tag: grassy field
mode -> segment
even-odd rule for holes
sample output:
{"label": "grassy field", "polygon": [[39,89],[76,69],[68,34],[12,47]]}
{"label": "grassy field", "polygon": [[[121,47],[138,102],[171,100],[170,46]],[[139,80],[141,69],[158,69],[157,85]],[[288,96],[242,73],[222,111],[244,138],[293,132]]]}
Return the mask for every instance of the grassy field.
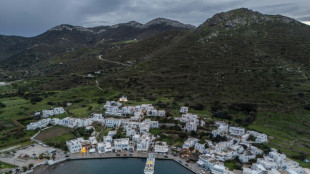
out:
{"label": "grassy field", "polygon": [[16,166],[11,164],[5,163],[1,161],[0,162],[0,169],[13,168],[18,167]]}
{"label": "grassy field", "polygon": [[151,129],[150,130],[149,132],[154,135],[156,136],[161,134],[161,130],[159,129],[153,129],[155,128]]}
{"label": "grassy field", "polygon": [[272,138],[269,143],[270,146],[275,148],[279,150],[287,155],[294,160],[298,161],[302,166],[306,167],[310,167],[310,164],[293,158],[295,156],[303,154],[310,160],[310,111],[303,111],[301,112],[297,112],[294,114],[281,114],[269,113],[271,114],[263,113],[259,113],[257,120],[253,124],[249,126],[249,128],[261,132],[265,133]]}
{"label": "grassy field", "polygon": [[61,126],[57,126],[41,131],[40,133],[35,139],[42,141],[44,141],[55,137],[59,137],[66,134],[70,133],[71,128],[59,127]]}

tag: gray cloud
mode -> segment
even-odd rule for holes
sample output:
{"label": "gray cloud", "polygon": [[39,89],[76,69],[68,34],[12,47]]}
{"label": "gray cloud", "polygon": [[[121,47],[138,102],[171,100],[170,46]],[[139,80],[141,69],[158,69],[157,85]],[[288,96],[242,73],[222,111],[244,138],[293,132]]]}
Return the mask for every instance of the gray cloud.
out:
{"label": "gray cloud", "polygon": [[291,17],[303,21],[310,21],[310,0],[258,0],[216,0],[161,0],[0,0],[0,34],[9,35],[33,36],[41,33],[52,27],[61,24],[67,24],[88,26],[109,25],[134,20],[143,23],[158,17],[163,17],[181,21],[181,22],[196,25],[200,24],[217,13],[237,8],[244,7],[248,8],[268,14],[279,14]]}

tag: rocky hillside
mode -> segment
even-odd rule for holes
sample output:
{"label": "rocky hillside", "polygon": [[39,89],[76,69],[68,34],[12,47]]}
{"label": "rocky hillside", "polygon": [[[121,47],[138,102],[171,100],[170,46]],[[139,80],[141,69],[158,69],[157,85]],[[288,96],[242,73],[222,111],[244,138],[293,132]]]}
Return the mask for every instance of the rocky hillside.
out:
{"label": "rocky hillside", "polygon": [[[306,88],[309,84],[310,27],[287,17],[266,15],[246,9],[239,9],[228,12],[217,14],[198,27],[195,31],[169,37],[164,35],[137,43],[105,56],[109,59],[124,62],[134,59],[138,63],[133,67],[127,68],[115,74],[102,79],[102,83],[109,81],[111,86],[138,91],[145,96],[155,96],[159,93],[173,96],[186,103],[195,102],[206,105],[218,100],[227,104],[236,103],[249,103],[261,106],[261,108],[273,108],[289,106],[285,109],[300,107],[309,101],[305,99],[310,96]],[[157,48],[156,44],[165,39],[170,44],[163,48]],[[153,50],[145,54],[139,49],[143,46],[145,50]]]}
{"label": "rocky hillside", "polygon": [[[58,53],[53,59],[41,60],[40,54],[37,62],[33,65],[26,67],[32,77],[39,76],[56,75],[60,77],[56,81],[51,80],[48,85],[41,84],[40,89],[65,89],[69,88],[77,82],[77,78],[101,69],[104,73],[103,77],[98,77],[98,81],[106,86],[117,88],[136,97],[142,96],[153,97],[164,95],[175,98],[181,102],[207,106],[214,101],[221,101],[228,105],[234,103],[248,103],[260,106],[261,109],[276,108],[294,109],[308,103],[307,99],[310,95],[308,89],[310,68],[309,64],[310,46],[310,27],[290,18],[278,15],[266,15],[242,8],[217,14],[192,31],[193,27],[176,22],[158,18],[144,25],[133,21],[108,27],[83,28],[64,25],[52,29],[36,38],[54,43],[53,54]],[[36,48],[46,48],[48,53],[52,52],[49,46],[39,46],[31,49],[33,58],[41,52]],[[29,62],[29,50],[18,59],[11,59],[18,62],[24,56]],[[13,67],[22,63],[8,63],[7,67]],[[75,47],[66,50],[66,43]],[[52,35],[54,40],[48,38]],[[77,47],[80,50],[74,51]]]}
{"label": "rocky hillside", "polygon": [[29,38],[5,36],[0,36],[0,61],[9,68],[27,68],[38,62],[44,61],[47,59],[84,48],[95,46],[97,44],[116,42],[131,40],[141,40],[152,37],[166,31],[175,30],[192,30],[196,27],[189,25],[183,24],[179,22],[161,18],[159,19],[155,19],[143,25],[134,21],[126,23],[109,26],[101,26],[90,28],[85,28],[80,26],[64,25],[60,25],[50,29],[46,32],[35,37]]}

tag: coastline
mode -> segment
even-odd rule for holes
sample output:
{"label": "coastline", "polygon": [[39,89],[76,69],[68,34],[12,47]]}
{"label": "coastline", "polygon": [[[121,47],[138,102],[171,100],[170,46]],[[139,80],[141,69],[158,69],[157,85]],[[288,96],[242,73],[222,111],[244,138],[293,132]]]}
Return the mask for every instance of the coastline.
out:
{"label": "coastline", "polygon": [[[47,169],[50,166],[51,166],[62,163],[67,161],[78,160],[106,159],[121,158],[141,158],[146,159],[148,155],[147,153],[141,153],[131,156],[125,156],[123,155],[128,153],[109,153],[107,154],[94,154],[88,155],[74,154],[70,154],[74,156],[73,157],[69,157],[64,159],[55,161],[52,165],[44,165],[37,166],[27,173],[39,174],[40,173]],[[167,158],[164,157],[166,156],[157,154],[156,156],[156,160],[169,160],[173,161],[183,167],[189,171],[193,173],[199,173],[200,170],[199,169],[195,164],[190,163],[186,163],[185,160],[171,155],[166,155],[169,157]],[[182,162],[181,164],[179,161],[180,159]],[[120,156],[117,156],[117,154],[120,154]],[[188,164],[188,166],[185,166],[185,164]]]}

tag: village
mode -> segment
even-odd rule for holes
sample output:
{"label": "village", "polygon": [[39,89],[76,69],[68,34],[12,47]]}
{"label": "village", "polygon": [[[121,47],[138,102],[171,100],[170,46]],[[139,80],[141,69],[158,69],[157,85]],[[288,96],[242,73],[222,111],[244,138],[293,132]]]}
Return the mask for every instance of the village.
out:
{"label": "village", "polygon": [[[27,124],[27,130],[40,130],[55,126],[60,126],[70,128],[84,128],[92,134],[86,139],[82,137],[70,140],[65,143],[69,154],[66,155],[62,150],[58,150],[58,155],[52,159],[48,159],[47,164],[52,165],[63,160],[70,159],[101,157],[143,157],[150,153],[154,153],[157,158],[168,159],[174,160],[195,173],[201,173],[230,174],[234,173],[257,174],[265,173],[276,174],[282,173],[295,174],[304,174],[307,172],[296,162],[291,160],[279,152],[275,149],[260,149],[257,145],[268,142],[268,135],[251,130],[246,130],[241,127],[234,127],[223,121],[215,121],[214,125],[217,129],[212,130],[211,134],[212,140],[195,138],[190,136],[183,142],[182,147],[169,146],[166,141],[162,141],[160,135],[154,135],[149,131],[152,129],[164,128],[168,126],[174,126],[178,127],[186,133],[193,134],[198,131],[197,128],[205,126],[205,121],[196,114],[191,114],[188,107],[181,107],[179,111],[181,116],[172,118],[179,124],[165,123],[155,121],[151,118],[160,117],[166,117],[166,110],[158,110],[150,104],[145,104],[134,106],[122,106],[128,99],[122,96],[118,101],[107,101],[103,106],[104,110],[104,116],[100,113],[94,113],[87,118],[76,118],[68,117],[61,119],[52,117],[66,112],[64,108],[60,107],[33,113],[34,116],[43,118],[43,119]],[[95,131],[94,123],[98,124],[106,128],[112,128],[105,136],[99,137],[99,133]],[[228,162],[235,165],[238,164],[239,168],[231,171],[227,166]],[[38,141],[36,142],[44,147],[48,146]],[[35,135],[32,140],[35,141]]]}

